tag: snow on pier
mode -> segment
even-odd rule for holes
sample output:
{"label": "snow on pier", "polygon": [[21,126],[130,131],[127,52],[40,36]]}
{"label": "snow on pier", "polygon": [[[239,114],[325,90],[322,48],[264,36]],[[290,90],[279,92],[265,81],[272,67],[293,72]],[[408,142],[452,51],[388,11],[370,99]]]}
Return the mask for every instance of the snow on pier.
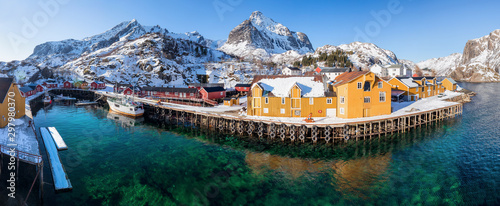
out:
{"label": "snow on pier", "polygon": [[51,135],[59,151],[63,150],[67,150],[68,148],[61,136],[58,132],[55,127],[47,127],[47,128]]}
{"label": "snow on pier", "polygon": [[64,169],[59,156],[58,151],[56,147],[50,132],[47,128],[41,126],[40,131],[41,135],[46,149],[48,158],[52,173],[55,189],[56,191],[67,190],[71,190],[72,186],[68,177]]}

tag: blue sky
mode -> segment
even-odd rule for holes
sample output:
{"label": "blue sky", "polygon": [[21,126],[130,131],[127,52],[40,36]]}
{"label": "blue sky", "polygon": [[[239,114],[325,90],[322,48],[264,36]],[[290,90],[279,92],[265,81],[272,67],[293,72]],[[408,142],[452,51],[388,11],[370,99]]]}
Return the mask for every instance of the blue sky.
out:
{"label": "blue sky", "polygon": [[[132,1],[128,0],[116,1],[87,0],[83,1],[71,0],[24,0],[16,1],[0,0],[0,61],[8,61],[16,59],[23,59],[30,55],[36,45],[49,41],[57,41],[71,38],[78,39],[104,32],[121,22],[136,19],[143,25],[158,25],[172,32],[182,33],[196,30],[209,39],[226,39],[232,29],[250,16],[251,12],[259,10],[269,17],[293,30],[306,33],[315,48],[328,44],[335,45],[348,43],[358,40],[371,42],[382,48],[394,51],[399,58],[418,62],[430,58],[446,56],[452,53],[462,52],[467,40],[484,36],[496,29],[500,29],[500,11],[500,1],[478,0],[431,1],[425,0],[342,1],[328,0],[313,1],[281,0],[277,1],[253,0],[198,0]],[[34,31],[26,29],[34,26]],[[50,5],[44,9],[43,5]]]}

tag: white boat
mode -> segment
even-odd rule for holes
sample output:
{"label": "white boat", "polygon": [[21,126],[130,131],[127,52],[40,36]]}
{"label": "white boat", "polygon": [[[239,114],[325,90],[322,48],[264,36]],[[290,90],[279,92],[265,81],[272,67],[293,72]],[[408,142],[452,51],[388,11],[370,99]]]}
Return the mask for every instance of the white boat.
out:
{"label": "white boat", "polygon": [[97,103],[96,101],[82,100],[77,102],[76,101],[75,106],[81,106],[90,105],[97,104]]}
{"label": "white boat", "polygon": [[43,103],[45,104],[49,104],[53,102],[52,101],[50,95],[47,93],[46,93],[43,99]]}
{"label": "white boat", "polygon": [[66,96],[65,97],[62,93],[61,95],[57,95],[54,97],[54,101],[60,101],[71,100],[75,100],[77,99],[72,97]]}
{"label": "white boat", "polygon": [[123,99],[117,98],[108,98],[107,101],[111,110],[118,113],[125,115],[137,117],[138,116],[142,116],[144,112],[144,108],[142,104],[143,103],[135,102],[126,98],[121,98]]}

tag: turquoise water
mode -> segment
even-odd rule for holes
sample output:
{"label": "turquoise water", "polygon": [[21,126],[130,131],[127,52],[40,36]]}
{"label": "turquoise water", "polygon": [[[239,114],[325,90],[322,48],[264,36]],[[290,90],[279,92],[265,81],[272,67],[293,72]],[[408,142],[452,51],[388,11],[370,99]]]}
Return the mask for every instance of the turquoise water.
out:
{"label": "turquoise water", "polygon": [[418,204],[435,205],[445,204],[458,205],[500,205],[500,135],[498,119],[500,112],[497,104],[500,100],[495,90],[500,84],[461,84],[477,93],[472,102],[465,105],[462,117],[414,130],[408,133],[334,146],[295,145],[213,134],[208,135],[197,130],[185,129],[161,128],[153,123],[140,119],[135,121],[108,114],[107,109],[89,107],[81,108],[70,106],[56,105],[47,110],[40,110],[35,117],[36,127],[51,126],[57,127],[70,150],[59,152],[74,188],[70,193],[53,194],[50,177],[46,177],[44,201],[46,205],[356,205],[414,205]]}

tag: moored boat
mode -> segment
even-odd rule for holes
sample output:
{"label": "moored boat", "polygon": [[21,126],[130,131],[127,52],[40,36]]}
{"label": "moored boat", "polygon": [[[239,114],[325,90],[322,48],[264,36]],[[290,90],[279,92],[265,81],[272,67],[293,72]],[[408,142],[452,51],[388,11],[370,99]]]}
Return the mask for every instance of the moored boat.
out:
{"label": "moored boat", "polygon": [[111,110],[118,113],[125,115],[137,117],[138,116],[142,116],[144,113],[144,108],[142,104],[143,103],[135,102],[126,98],[108,98],[107,101]]}

